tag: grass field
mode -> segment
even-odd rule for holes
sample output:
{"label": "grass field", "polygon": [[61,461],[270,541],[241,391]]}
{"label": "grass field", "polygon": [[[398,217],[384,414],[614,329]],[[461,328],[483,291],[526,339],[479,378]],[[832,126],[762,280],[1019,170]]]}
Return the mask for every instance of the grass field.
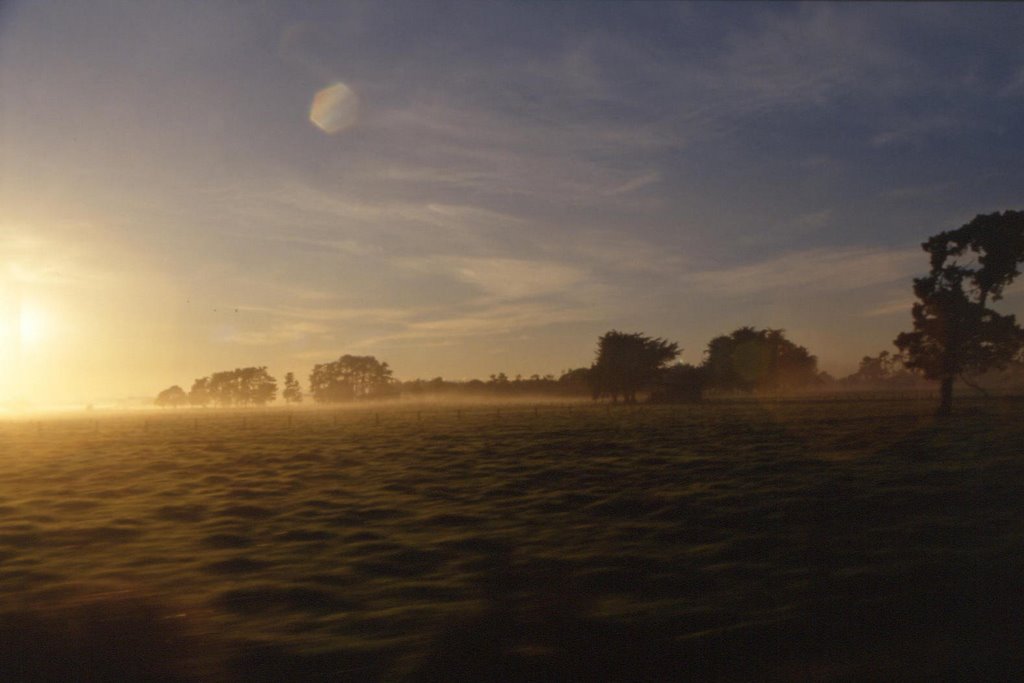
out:
{"label": "grass field", "polygon": [[626,408],[583,405],[429,406],[341,411],[168,412],[0,423],[0,680],[143,677],[171,680],[541,680],[1006,678],[1024,672],[1024,402],[960,401],[956,418],[937,424],[927,401],[729,402],[696,406]]}

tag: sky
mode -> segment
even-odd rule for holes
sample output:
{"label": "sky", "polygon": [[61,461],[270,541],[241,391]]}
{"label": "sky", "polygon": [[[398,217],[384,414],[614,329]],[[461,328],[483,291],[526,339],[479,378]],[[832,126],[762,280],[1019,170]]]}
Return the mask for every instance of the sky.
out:
{"label": "sky", "polygon": [[[592,363],[598,336],[612,328],[678,341],[684,362],[699,363],[709,339],[744,325],[779,328],[818,357],[820,368],[840,377],[910,327],[911,279],[928,269],[920,243],[933,233],[958,227],[980,213],[1024,208],[1024,4],[519,3],[67,2],[7,0],[0,5],[0,403],[75,403],[144,395],[224,369],[265,364],[278,378],[349,353],[389,361],[399,379],[558,373]],[[1024,314],[1024,285],[1016,285],[998,309]]]}

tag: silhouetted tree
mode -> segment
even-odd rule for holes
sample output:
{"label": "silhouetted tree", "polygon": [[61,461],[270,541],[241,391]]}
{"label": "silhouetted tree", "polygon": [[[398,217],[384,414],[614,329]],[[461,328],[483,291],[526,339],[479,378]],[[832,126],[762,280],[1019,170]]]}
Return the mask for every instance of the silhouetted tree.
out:
{"label": "silhouetted tree", "polygon": [[230,406],[235,404],[239,396],[237,374],[233,371],[220,371],[212,374],[207,380],[207,387],[211,401],[220,406]]}
{"label": "silhouetted tree", "polygon": [[357,399],[384,398],[398,396],[398,391],[392,376],[392,371],[386,362],[382,363],[372,356],[359,356],[345,355],[333,362],[315,365],[310,377],[309,384],[310,392],[316,402],[339,402]]}
{"label": "silhouetted tree", "polygon": [[263,405],[275,399],[277,388],[276,379],[269,375],[265,366],[256,367],[238,368],[234,370],[217,372],[206,378],[205,387],[212,401],[221,406],[244,405]]}
{"label": "silhouetted tree", "polygon": [[284,387],[282,396],[287,403],[302,403],[303,396],[299,382],[296,379],[293,372],[289,372],[285,374],[284,383]]}
{"label": "silhouetted tree", "polygon": [[707,380],[710,386],[720,389],[750,391],[795,388],[814,384],[817,380],[817,359],[803,347],[797,345],[785,338],[783,330],[769,329],[758,330],[748,326],[736,330],[730,334],[717,337],[709,342],[703,366],[707,373]]}
{"label": "silhouetted tree", "polygon": [[212,399],[209,388],[210,377],[203,377],[195,380],[188,394],[189,403],[194,406],[199,406],[206,407]]}
{"label": "silhouetted tree", "polygon": [[589,374],[593,397],[611,396],[613,402],[617,402],[620,394],[627,403],[636,402],[636,392],[644,388],[659,376],[667,364],[676,358],[680,352],[678,345],[659,338],[651,338],[639,333],[624,333],[613,329],[599,338],[596,360]]}
{"label": "silhouetted tree", "polygon": [[266,366],[244,368],[240,369],[240,381],[239,379],[241,401],[243,404],[264,405],[275,400],[277,389],[276,379],[268,374]]}
{"label": "silhouetted tree", "polygon": [[162,407],[172,407],[176,408],[188,404],[188,397],[184,390],[179,385],[175,385],[160,392],[155,400],[155,405]]}
{"label": "silhouetted tree", "polygon": [[903,359],[901,354],[892,355],[883,350],[876,357],[864,356],[860,362],[856,376],[867,382],[880,382],[889,379],[903,368]]}
{"label": "silhouetted tree", "polygon": [[928,276],[914,279],[914,292],[918,299],[912,309],[914,331],[899,334],[894,343],[907,355],[906,367],[922,370],[927,379],[940,381],[939,416],[951,413],[954,380],[967,374],[1005,367],[1020,350],[1024,340],[1024,331],[1016,323],[1014,315],[1002,315],[987,307],[988,300],[997,301],[1002,297],[1003,288],[1019,276],[1018,266],[1024,259],[1024,211],[1007,211],[978,216],[957,230],[943,232],[928,239],[921,247],[929,254],[931,268]]}

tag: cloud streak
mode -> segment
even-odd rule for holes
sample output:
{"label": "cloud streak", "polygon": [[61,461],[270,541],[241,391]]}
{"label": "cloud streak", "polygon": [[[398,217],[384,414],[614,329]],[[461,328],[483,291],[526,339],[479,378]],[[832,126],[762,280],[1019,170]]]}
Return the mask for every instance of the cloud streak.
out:
{"label": "cloud streak", "polygon": [[778,295],[782,291],[802,290],[817,294],[847,291],[905,280],[909,283],[911,277],[922,269],[922,258],[919,249],[886,250],[875,248],[848,248],[830,249],[818,248],[791,253],[750,264],[687,273],[682,277],[683,283],[704,293],[727,297],[738,297],[760,294]]}

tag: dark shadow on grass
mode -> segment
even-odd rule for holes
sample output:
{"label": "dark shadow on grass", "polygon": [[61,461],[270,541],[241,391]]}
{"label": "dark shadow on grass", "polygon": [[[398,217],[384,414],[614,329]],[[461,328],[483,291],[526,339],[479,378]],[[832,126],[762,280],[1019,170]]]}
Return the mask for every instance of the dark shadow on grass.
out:
{"label": "dark shadow on grass", "polygon": [[150,681],[162,683],[227,680],[226,671],[221,668],[224,655],[208,632],[208,626],[182,612],[181,608],[129,590],[115,589],[77,594],[41,605],[19,606],[7,605],[0,614],[0,681]]}
{"label": "dark shadow on grass", "polygon": [[578,681],[727,680],[1009,680],[1024,672],[1024,639],[1019,628],[1024,616],[1024,598],[1017,589],[1024,574],[1004,568],[980,571],[977,566],[918,568],[901,575],[819,583],[801,608],[768,620],[736,615],[614,618],[593,613],[601,583],[577,580],[570,564],[554,562],[515,562],[508,553],[496,557],[484,584],[485,604],[479,611],[447,624],[423,655],[395,675],[413,681],[484,680]]}

